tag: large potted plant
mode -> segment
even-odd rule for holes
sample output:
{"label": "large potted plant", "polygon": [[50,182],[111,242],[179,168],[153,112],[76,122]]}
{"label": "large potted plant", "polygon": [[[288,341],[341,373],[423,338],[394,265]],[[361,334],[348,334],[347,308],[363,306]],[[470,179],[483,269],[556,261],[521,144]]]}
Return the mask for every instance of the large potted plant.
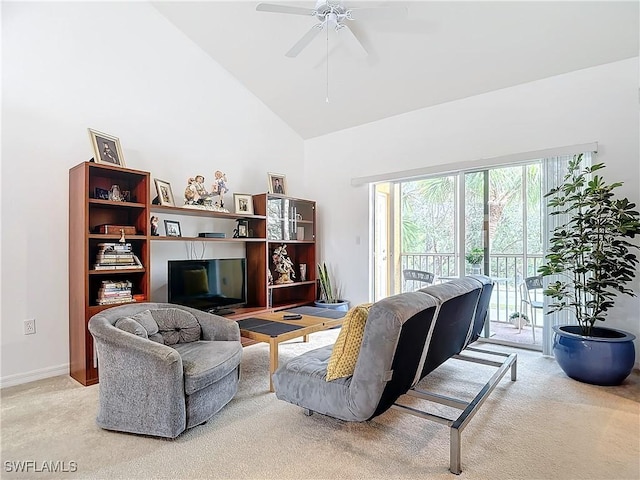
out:
{"label": "large potted plant", "polygon": [[581,168],[582,154],[570,160],[562,185],[545,194],[553,215],[567,214],[567,221],[553,230],[546,262],[538,271],[544,276],[553,276],[543,293],[551,299],[550,312],[569,310],[576,318],[578,325],[558,325],[553,327],[555,333],[553,349],[556,360],[568,376],[587,383],[602,385],[615,385],[621,383],[630,373],[635,361],[634,334],[600,326],[605,321],[608,310],[614,306],[616,294],[636,295],[625,285],[633,279],[638,259],[631,250],[639,247],[626,240],[640,233],[640,215],[628,198],[616,199],[613,192],[622,182],[607,184],[602,177],[593,173],[604,168],[604,164],[597,164],[590,167]]}
{"label": "large potted plant", "polygon": [[317,307],[327,308],[342,311],[348,311],[349,305],[348,301],[340,299],[337,292],[334,288],[325,262],[322,265],[318,264],[318,275],[321,291],[321,299],[314,302]]}

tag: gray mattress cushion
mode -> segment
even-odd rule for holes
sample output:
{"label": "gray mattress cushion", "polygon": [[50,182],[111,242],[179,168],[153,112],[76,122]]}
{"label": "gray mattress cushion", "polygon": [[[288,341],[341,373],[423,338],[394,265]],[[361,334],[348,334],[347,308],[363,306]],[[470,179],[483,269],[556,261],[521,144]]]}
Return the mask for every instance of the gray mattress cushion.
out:
{"label": "gray mattress cushion", "polygon": [[197,342],[179,343],[172,346],[180,354],[183,364],[185,388],[185,393],[189,395],[218,381],[240,365],[242,353],[242,346],[240,342],[232,341],[195,341]]}
{"label": "gray mattress cushion", "polygon": [[274,386],[278,398],[311,410],[349,421],[365,421],[373,415],[386,384],[391,377],[392,362],[403,323],[424,309],[437,305],[436,299],[418,292],[411,292],[386,298],[376,303],[371,307],[364,333],[363,340],[353,376],[328,382],[325,381],[327,364],[332,351],[333,345],[311,351],[289,361],[278,369],[274,375]]}
{"label": "gray mattress cushion", "polygon": [[[327,414],[345,420],[352,420],[358,413],[349,410],[349,388],[352,378],[351,376],[337,379],[330,382],[326,382],[327,365],[333,349],[333,344],[307,352],[290,360],[275,372],[273,380],[277,398],[284,400],[319,413]],[[344,406],[345,411],[335,409],[336,404]]]}

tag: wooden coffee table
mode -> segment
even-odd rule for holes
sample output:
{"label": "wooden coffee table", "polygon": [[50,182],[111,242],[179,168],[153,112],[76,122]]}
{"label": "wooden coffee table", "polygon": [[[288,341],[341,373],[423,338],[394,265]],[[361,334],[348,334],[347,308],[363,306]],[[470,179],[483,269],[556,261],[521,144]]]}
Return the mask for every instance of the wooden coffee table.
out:
{"label": "wooden coffee table", "polygon": [[[239,320],[240,332],[242,336],[260,342],[268,343],[270,351],[269,373],[270,385],[270,391],[274,392],[272,376],[278,366],[278,345],[282,342],[300,337],[304,337],[304,342],[308,340],[307,335],[313,333],[342,325],[343,318],[336,319],[320,317],[309,315],[302,315],[302,319],[292,320],[283,320],[283,312],[277,312],[271,313],[260,314],[248,319]],[[293,327],[290,326],[299,327],[288,331],[282,331]],[[260,323],[261,320],[266,322]]]}

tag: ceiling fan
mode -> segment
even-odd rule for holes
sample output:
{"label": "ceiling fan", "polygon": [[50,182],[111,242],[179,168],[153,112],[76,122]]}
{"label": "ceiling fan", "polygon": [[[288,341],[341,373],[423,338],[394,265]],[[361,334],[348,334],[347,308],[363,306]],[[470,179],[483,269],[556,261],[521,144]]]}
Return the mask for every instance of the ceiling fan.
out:
{"label": "ceiling fan", "polygon": [[322,30],[326,29],[328,34],[329,28],[334,28],[336,32],[345,31],[365,55],[369,54],[353,30],[347,25],[345,21],[354,21],[378,19],[382,20],[404,18],[407,14],[407,8],[402,6],[351,8],[344,7],[344,1],[317,0],[314,8],[262,3],[257,5],[256,10],[266,12],[291,14],[315,17],[319,22],[310,29],[285,55],[292,58],[297,56]]}

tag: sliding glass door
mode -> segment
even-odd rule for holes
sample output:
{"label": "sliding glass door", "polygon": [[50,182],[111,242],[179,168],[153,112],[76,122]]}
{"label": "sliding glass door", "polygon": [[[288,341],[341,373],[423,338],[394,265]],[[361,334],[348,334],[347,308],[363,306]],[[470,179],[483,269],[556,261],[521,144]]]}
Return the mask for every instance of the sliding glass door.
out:
{"label": "sliding glass door", "polygon": [[[485,339],[502,343],[527,345],[539,350],[542,339],[542,319],[539,312],[531,312],[523,302],[521,288],[524,278],[535,275],[542,258],[542,206],[540,161],[512,166],[470,171],[386,184],[385,212],[378,204],[380,192],[376,188],[375,242],[376,246],[375,269],[375,298],[420,288],[415,281],[405,280],[403,273],[407,270],[417,270],[434,274],[436,284],[456,277],[474,274],[483,274],[491,277],[495,284],[490,309],[490,318],[484,333]],[[527,320],[520,326],[517,314],[526,314]]]}

